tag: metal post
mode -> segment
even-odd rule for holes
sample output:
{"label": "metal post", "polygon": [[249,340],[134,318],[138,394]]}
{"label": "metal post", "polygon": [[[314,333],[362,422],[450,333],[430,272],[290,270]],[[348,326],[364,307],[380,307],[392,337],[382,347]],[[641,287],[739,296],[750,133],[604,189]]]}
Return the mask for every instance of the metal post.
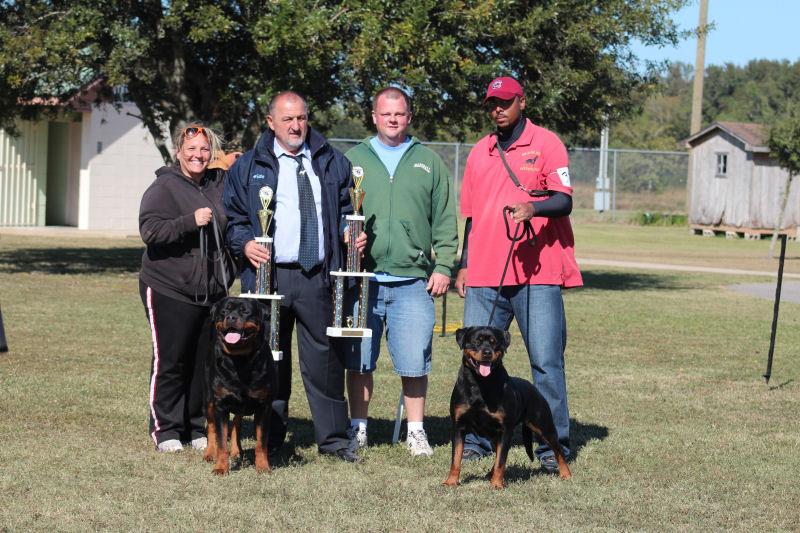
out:
{"label": "metal post", "polygon": [[0,353],[6,352],[8,351],[8,347],[4,330],[2,312],[0,308]]}
{"label": "metal post", "polygon": [[614,152],[613,165],[612,197],[612,222],[615,221],[616,209],[616,191],[617,169],[617,158],[618,152],[615,148]]}
{"label": "metal post", "polygon": [[447,325],[446,319],[447,315],[446,311],[447,307],[447,292],[442,296],[442,307],[441,326],[441,330],[440,337],[446,337],[446,323]]}
{"label": "metal post", "polygon": [[396,412],[396,418],[394,430],[392,439],[392,443],[396,445],[399,441],[399,437],[400,431],[404,408],[404,396],[403,391],[401,386],[400,397]]}
{"label": "metal post", "polygon": [[766,373],[763,375],[768,385],[771,375],[771,371],[776,337],[778,316],[782,281],[786,246],[787,234],[780,235],[781,243],[781,248],[777,281],[774,305],[773,319],[772,326]]}

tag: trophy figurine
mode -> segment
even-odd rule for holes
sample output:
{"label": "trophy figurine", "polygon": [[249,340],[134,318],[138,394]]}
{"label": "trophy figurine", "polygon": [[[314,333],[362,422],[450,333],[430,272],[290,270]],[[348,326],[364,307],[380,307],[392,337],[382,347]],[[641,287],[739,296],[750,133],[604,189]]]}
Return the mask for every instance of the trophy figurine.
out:
{"label": "trophy figurine", "polygon": [[275,212],[269,208],[273,197],[273,188],[264,185],[259,191],[259,200],[263,208],[257,212],[262,236],[255,237],[255,241],[266,248],[269,254],[269,259],[265,262],[259,264],[256,273],[256,292],[241,293],[239,297],[268,300],[270,304],[270,337],[269,341],[274,361],[282,361],[283,355],[279,348],[279,333],[280,301],[284,299],[282,295],[272,294],[271,285],[271,279],[273,256],[273,239],[267,235]]}
{"label": "trophy figurine", "polygon": [[[366,325],[369,290],[369,278],[374,277],[373,273],[361,272],[361,256],[355,244],[359,234],[364,230],[365,217],[359,214],[366,191],[360,188],[364,178],[363,167],[355,166],[352,172],[354,186],[349,191],[354,214],[346,216],[348,238],[346,264],[346,271],[336,271],[330,273],[334,278],[334,287],[333,302],[334,308],[333,325],[327,328],[327,335],[333,337],[372,337],[372,332]],[[358,278],[358,311],[356,316],[345,316],[345,302],[344,287],[346,278]]]}

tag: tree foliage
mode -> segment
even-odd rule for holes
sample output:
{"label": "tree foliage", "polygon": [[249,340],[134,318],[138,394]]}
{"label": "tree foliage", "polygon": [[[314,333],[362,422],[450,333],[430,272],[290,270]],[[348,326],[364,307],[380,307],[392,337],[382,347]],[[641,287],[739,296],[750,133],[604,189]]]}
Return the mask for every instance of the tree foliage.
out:
{"label": "tree foliage", "polygon": [[83,0],[9,1],[0,1],[0,125],[10,128],[17,117],[34,117],[45,109],[31,104],[35,98],[67,100],[88,82],[102,77],[109,86],[125,85],[144,122],[167,156],[165,136],[182,122],[193,117],[219,126],[227,138],[249,146],[265,122],[265,106],[271,94],[290,88],[307,96],[312,109],[325,110],[335,105],[359,116],[370,126],[370,96],[380,87],[391,83],[408,89],[415,98],[415,129],[424,136],[464,137],[486,126],[479,104],[489,79],[509,73],[524,81],[529,117],[564,134],[599,128],[606,118],[623,117],[633,106],[629,95],[654,81],[653,69],[642,71],[629,46],[634,38],[658,46],[677,42],[679,35],[670,17],[686,0],[594,0],[543,0],[537,1],[481,0],[334,1],[318,0]]}
{"label": "tree foliage", "polygon": [[[731,64],[707,66],[704,82],[703,105],[703,127],[717,121],[755,122],[769,125],[785,115],[792,103],[800,100],[800,61],[795,62],[767,60],[753,60],[741,66]],[[689,129],[694,68],[690,65],[676,62],[661,75],[656,90],[650,93],[640,91],[632,96],[637,111],[629,117],[611,125],[611,146],[626,147],[660,150],[684,149],[680,142],[689,136]]]}

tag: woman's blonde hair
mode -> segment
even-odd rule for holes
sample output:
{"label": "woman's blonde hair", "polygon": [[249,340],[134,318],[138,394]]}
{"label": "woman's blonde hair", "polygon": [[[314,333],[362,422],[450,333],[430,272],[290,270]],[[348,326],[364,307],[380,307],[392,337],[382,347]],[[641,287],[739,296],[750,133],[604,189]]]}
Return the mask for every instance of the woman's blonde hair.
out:
{"label": "woman's blonde hair", "polygon": [[217,160],[220,154],[224,154],[222,141],[219,135],[215,133],[212,129],[206,126],[202,122],[196,121],[190,121],[183,127],[177,130],[173,138],[173,144],[175,148],[175,154],[180,151],[187,138],[190,138],[194,136],[187,136],[187,132],[194,128],[199,130],[198,134],[203,134],[209,142],[211,154],[211,158],[209,164]]}

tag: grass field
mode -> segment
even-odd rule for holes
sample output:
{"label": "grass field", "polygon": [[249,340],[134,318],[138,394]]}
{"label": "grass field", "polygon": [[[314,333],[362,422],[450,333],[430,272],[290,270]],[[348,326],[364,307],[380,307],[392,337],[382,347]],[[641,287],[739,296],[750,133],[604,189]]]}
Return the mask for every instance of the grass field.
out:
{"label": "grass field", "polygon": [[[371,446],[362,465],[345,465],[316,454],[304,391],[295,370],[290,442],[271,475],[257,475],[251,463],[220,480],[197,452],[157,455],[147,434],[147,387],[151,345],[136,282],[141,245],[136,239],[51,238],[0,234],[0,302],[11,352],[0,355],[0,436],[0,531],[169,530],[370,531],[763,530],[799,530],[800,406],[800,304],[782,303],[771,386],[763,381],[773,302],[730,292],[725,285],[769,278],[584,267],[585,288],[565,292],[569,331],[567,370],[575,457],[569,482],[542,474],[518,445],[511,450],[507,490],[493,492],[483,478],[490,461],[465,464],[459,489],[442,488],[449,464],[448,400],[460,359],[453,337],[436,335],[426,425],[435,453],[432,459],[413,460],[403,448],[389,444],[400,383],[382,357],[370,425]],[[766,258],[768,243],[691,237],[686,229],[576,223],[578,257],[667,262],[776,271],[776,260]],[[506,359],[511,374],[531,377],[520,339],[513,329],[512,347]],[[786,272],[800,272],[800,244],[790,243]],[[450,293],[447,322],[459,322],[462,302]],[[244,443],[252,460],[252,439]]]}

